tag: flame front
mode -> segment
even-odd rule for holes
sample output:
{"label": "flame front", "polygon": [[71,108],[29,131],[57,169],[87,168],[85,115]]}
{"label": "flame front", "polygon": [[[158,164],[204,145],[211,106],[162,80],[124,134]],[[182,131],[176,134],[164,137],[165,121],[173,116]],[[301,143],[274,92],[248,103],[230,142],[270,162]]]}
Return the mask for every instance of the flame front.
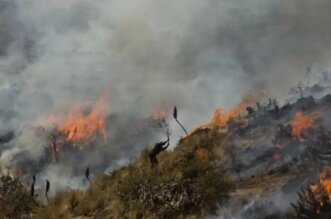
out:
{"label": "flame front", "polygon": [[93,109],[88,114],[84,114],[84,110],[82,106],[78,105],[73,106],[69,111],[64,121],[60,121],[53,115],[49,116],[48,120],[51,124],[55,125],[59,133],[64,133],[66,136],[66,141],[71,141],[77,143],[83,144],[89,142],[94,139],[98,136],[106,137],[106,124],[105,120],[106,108],[106,94],[104,93],[99,99]]}
{"label": "flame front", "polygon": [[227,112],[222,109],[223,108],[219,108],[214,111],[214,115],[211,121],[208,125],[209,126],[218,126],[221,128],[227,128],[227,126],[230,120],[238,118],[239,114],[237,110],[235,109],[231,109],[231,110]]}
{"label": "flame front", "polygon": [[306,116],[302,113],[304,112],[297,112],[294,119],[291,124],[292,128],[292,136],[297,138],[298,140],[303,141],[304,141],[303,136],[302,138],[303,133],[304,133],[310,129],[313,125],[313,120],[310,116]]}
{"label": "flame front", "polygon": [[327,196],[328,200],[331,200],[331,167],[327,167],[320,175],[318,184],[314,184],[310,186],[311,191],[314,193],[315,197],[315,198],[319,203],[320,206],[317,207],[316,212],[319,214],[321,210],[325,203],[322,197],[324,193]]}
{"label": "flame front", "polygon": [[330,201],[331,199],[331,167],[328,167],[321,173],[320,178],[320,183],[323,189],[327,194],[329,198]]}
{"label": "flame front", "polygon": [[247,107],[250,106],[254,105],[260,99],[251,94],[251,93],[247,92],[242,98],[241,102],[236,106],[228,111],[225,111],[225,110],[221,108],[217,108],[214,112],[213,118],[212,118],[210,122],[197,128],[197,129],[202,128],[219,127],[223,129],[227,129],[228,125],[228,123],[232,120],[238,119],[239,117],[247,112]]}

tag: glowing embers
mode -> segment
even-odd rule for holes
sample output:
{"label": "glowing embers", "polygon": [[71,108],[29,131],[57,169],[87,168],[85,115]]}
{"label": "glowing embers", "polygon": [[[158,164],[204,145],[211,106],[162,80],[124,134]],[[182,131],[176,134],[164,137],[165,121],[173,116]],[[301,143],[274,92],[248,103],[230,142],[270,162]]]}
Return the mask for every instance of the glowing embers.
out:
{"label": "glowing embers", "polygon": [[320,175],[319,180],[319,184],[315,184],[311,186],[312,191],[315,192],[321,189],[328,195],[329,200],[331,200],[331,167],[327,167]]}
{"label": "glowing embers", "polygon": [[297,112],[291,124],[292,130],[292,136],[303,142],[304,141],[303,134],[309,130],[313,125],[313,118],[307,115],[305,115],[301,112]]}
{"label": "glowing embers", "polygon": [[310,187],[311,192],[314,194],[315,199],[319,204],[320,205],[316,207],[315,211],[319,214],[325,208],[329,208],[331,203],[331,167],[328,167],[324,169],[324,170],[320,175],[318,184],[312,184]]}

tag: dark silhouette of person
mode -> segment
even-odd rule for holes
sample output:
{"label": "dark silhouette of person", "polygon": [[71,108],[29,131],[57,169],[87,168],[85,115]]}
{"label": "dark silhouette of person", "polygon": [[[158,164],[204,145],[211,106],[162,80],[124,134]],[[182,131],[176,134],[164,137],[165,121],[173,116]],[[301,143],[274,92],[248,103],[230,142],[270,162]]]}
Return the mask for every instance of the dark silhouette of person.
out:
{"label": "dark silhouette of person", "polygon": [[160,142],[156,143],[154,147],[150,153],[149,155],[150,161],[152,165],[152,167],[153,167],[158,164],[157,155],[161,153],[163,151],[167,149],[169,145],[169,141],[170,141],[168,137],[167,141]]}
{"label": "dark silhouette of person", "polygon": [[35,183],[36,179],[35,175],[33,175],[33,181],[31,185],[31,187],[30,194],[33,199],[35,193],[35,189],[34,186],[35,188]]}

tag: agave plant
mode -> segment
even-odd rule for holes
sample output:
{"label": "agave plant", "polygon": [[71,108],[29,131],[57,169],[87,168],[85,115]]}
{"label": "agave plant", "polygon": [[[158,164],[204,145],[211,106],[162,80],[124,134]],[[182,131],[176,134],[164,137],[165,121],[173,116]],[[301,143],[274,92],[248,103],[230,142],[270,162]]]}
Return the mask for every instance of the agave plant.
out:
{"label": "agave plant", "polygon": [[298,193],[299,199],[296,204],[291,204],[294,209],[294,214],[289,218],[302,219],[327,219],[331,218],[331,201],[328,195],[325,191],[320,185],[318,190],[312,189],[312,185],[319,185],[317,184],[313,184],[303,189],[301,189]]}

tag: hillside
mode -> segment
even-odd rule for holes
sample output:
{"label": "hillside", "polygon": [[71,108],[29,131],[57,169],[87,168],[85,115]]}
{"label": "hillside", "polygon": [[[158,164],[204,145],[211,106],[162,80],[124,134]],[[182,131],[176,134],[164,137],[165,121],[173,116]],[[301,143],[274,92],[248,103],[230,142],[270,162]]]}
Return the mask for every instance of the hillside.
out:
{"label": "hillside", "polygon": [[[328,167],[330,161],[331,137],[327,119],[331,114],[331,96],[326,96],[321,99],[314,99],[313,97],[301,98],[294,103],[279,107],[275,100],[249,111],[248,115],[229,119],[225,127],[216,124],[212,127],[206,126],[197,129],[188,136],[180,140],[174,149],[162,152],[158,157],[159,163],[152,168],[149,158],[150,149],[145,149],[138,158],[126,166],[93,180],[87,190],[72,190],[58,194],[46,204],[26,195],[21,199],[10,199],[17,208],[25,208],[16,216],[13,211],[5,210],[1,212],[3,218],[23,218],[51,218],[198,218],[216,217],[221,218],[304,218],[312,213],[316,219],[330,216],[330,177]],[[304,188],[298,197],[297,191]],[[304,198],[307,194],[311,194],[308,198]],[[26,202],[31,204],[26,208]],[[23,191],[18,194],[27,194]]]}
{"label": "hillside", "polygon": [[73,218],[81,216],[93,218],[197,218],[205,216],[210,213],[216,212],[218,205],[228,198],[229,194],[234,189],[234,185],[222,172],[222,165],[225,161],[225,151],[219,147],[224,136],[220,135],[216,129],[204,132],[197,135],[193,135],[186,139],[182,140],[174,150],[160,154],[158,167],[152,168],[148,157],[149,149],[143,151],[139,159],[124,167],[100,178],[93,182],[87,191],[81,191],[77,190],[57,195],[45,208],[40,209],[34,217],[37,218]]}

